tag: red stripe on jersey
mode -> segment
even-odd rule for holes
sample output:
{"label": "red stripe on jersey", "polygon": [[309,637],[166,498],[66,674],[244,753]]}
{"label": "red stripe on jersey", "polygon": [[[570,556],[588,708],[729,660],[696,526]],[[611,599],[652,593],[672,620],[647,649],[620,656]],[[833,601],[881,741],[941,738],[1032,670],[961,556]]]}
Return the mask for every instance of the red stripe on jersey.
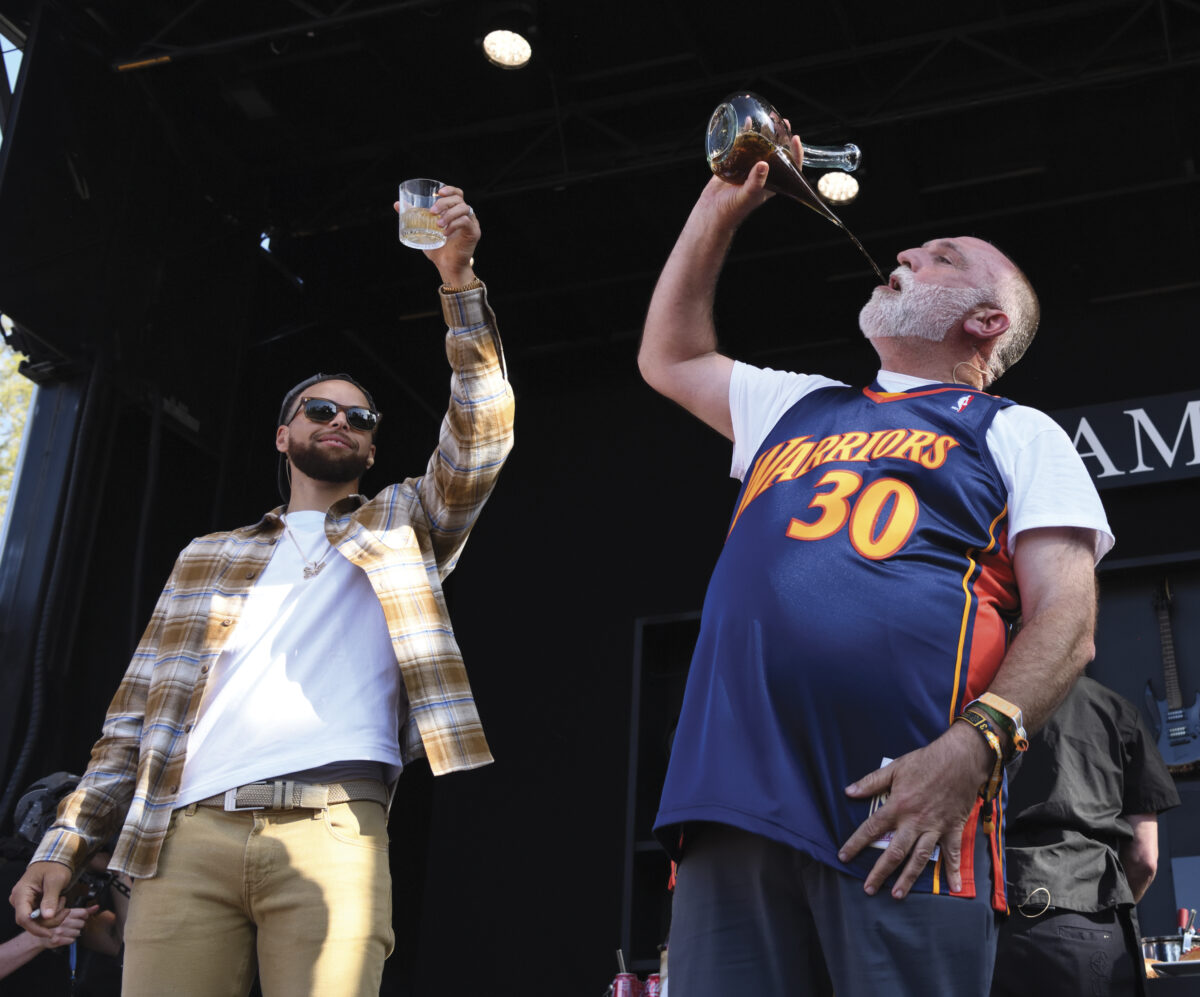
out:
{"label": "red stripe on jersey", "polygon": [[964,599],[955,666],[954,690],[948,711],[947,724],[952,723],[963,705],[986,691],[1000,664],[1008,642],[1008,624],[1003,616],[1015,614],[1019,607],[1011,558],[1007,551],[1007,530],[1003,525],[1007,516],[1006,506],[989,526],[989,544],[981,551],[967,551],[967,566],[962,579]]}

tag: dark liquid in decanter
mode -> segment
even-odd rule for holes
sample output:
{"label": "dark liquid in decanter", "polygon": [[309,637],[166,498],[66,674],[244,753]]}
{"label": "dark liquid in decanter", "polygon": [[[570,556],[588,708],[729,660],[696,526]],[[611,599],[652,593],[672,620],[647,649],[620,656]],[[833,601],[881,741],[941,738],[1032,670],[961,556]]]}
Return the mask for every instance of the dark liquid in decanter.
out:
{"label": "dark liquid in decanter", "polygon": [[813,189],[790,156],[767,137],[755,132],[742,132],[736,136],[729,151],[720,161],[712,166],[713,171],[720,179],[739,184],[744,183],[754,165],[762,160],[768,163],[769,171],[765,186],[770,190],[790,197],[811,208],[841,228],[868,262],[882,283],[887,283],[886,277],[861,243]]}

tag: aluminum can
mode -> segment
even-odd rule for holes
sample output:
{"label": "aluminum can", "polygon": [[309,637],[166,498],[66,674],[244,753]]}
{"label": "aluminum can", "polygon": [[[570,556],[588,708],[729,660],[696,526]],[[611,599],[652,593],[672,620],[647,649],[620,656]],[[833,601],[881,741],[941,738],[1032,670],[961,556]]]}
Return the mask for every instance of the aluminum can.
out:
{"label": "aluminum can", "polygon": [[612,997],[642,997],[642,986],[635,973],[620,973],[613,979],[612,990]]}
{"label": "aluminum can", "polygon": [[644,984],[642,993],[644,997],[661,997],[660,975],[656,973],[648,976]]}

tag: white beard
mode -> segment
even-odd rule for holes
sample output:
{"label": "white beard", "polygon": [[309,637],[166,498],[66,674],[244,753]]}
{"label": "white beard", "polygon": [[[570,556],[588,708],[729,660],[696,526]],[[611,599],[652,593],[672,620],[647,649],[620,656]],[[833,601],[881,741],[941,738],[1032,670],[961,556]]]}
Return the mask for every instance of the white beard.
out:
{"label": "white beard", "polygon": [[907,268],[901,266],[894,273],[901,286],[900,292],[876,291],[862,309],[859,316],[860,328],[866,338],[910,337],[939,342],[973,309],[986,301],[986,292],[977,288],[948,288],[916,282]]}

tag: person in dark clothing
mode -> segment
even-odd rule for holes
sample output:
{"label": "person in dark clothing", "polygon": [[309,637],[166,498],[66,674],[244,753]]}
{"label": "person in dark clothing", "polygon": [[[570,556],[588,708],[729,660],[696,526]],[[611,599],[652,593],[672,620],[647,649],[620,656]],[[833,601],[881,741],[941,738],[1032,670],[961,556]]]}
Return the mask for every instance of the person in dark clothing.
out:
{"label": "person in dark clothing", "polygon": [[1181,803],[1178,791],[1135,705],[1093,679],[1083,676],[1039,734],[1034,737],[1011,779],[1006,850],[1006,875],[1011,912],[1000,932],[991,997],[1025,996],[1033,989],[1058,995],[1127,995],[1144,993],[1144,977],[1135,907],[1155,876],[1158,848],[1157,815]]}

